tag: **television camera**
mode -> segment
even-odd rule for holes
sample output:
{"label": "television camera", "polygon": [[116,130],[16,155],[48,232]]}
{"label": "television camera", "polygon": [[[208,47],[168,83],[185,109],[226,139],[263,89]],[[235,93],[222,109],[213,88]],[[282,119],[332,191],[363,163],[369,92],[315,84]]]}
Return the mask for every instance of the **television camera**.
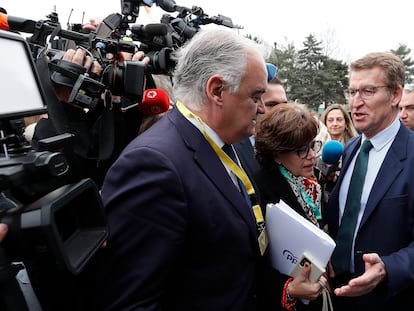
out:
{"label": "television camera", "polygon": [[[190,9],[178,6],[172,1],[157,1],[157,5],[171,13],[178,12],[176,18],[164,13],[160,24],[134,25],[140,6],[153,4],[150,0],[134,1],[121,0],[122,14],[110,14],[95,32],[82,32],[62,29],[56,13],[49,14],[46,20],[34,21],[0,13],[0,65],[6,78],[0,85],[0,92],[3,97],[0,111],[0,221],[9,224],[9,232],[1,245],[10,261],[30,260],[43,273],[45,269],[53,268],[68,274],[78,277],[92,259],[109,234],[97,185],[91,178],[80,178],[72,173],[70,155],[73,151],[74,135],[65,131],[64,122],[60,122],[62,105],[52,105],[51,87],[45,84],[51,80],[73,88],[69,100],[93,111],[114,94],[136,102],[142,99],[145,79],[146,87],[151,86],[151,74],[171,75],[174,65],[171,53],[194,35],[201,25],[212,23],[234,28],[230,20],[222,16],[208,17],[201,8],[194,7]],[[27,142],[22,136],[22,118],[39,114],[48,114],[58,132],[56,136],[39,140],[35,146]],[[94,75],[90,70],[64,61],[62,57],[69,46],[81,47],[104,68],[100,76]],[[45,302],[53,296],[55,300],[60,300],[62,290],[53,286],[61,275],[49,275],[37,280],[48,293],[41,301]],[[138,47],[150,58],[150,65],[146,68],[139,62],[124,61],[116,57],[122,52],[134,53]],[[25,39],[14,31],[33,34]],[[10,63],[10,54],[20,61]],[[71,279],[66,288],[78,282]],[[109,139],[102,135],[108,146]],[[45,56],[51,60],[46,64]],[[69,308],[73,306],[65,300]],[[54,303],[50,310],[56,309]]]}
{"label": "television camera", "polygon": [[[172,13],[177,12],[176,17],[169,14],[163,14],[159,24],[152,24],[144,26],[140,25],[132,25],[129,29],[133,40],[140,42],[140,50],[144,51],[150,59],[150,64],[149,69],[152,73],[171,74],[174,67],[175,63],[170,56],[172,52],[183,45],[186,41],[191,39],[200,29],[201,25],[213,24],[238,29],[243,27],[234,24],[230,18],[223,15],[211,16],[207,15],[201,7],[193,6],[191,9],[183,6],[176,5],[175,1],[171,0],[156,0],[157,5],[167,12]],[[128,20],[133,20],[138,11],[135,9],[130,10],[131,6],[125,4],[129,1],[122,1],[123,12],[124,16],[129,16]]]}
{"label": "television camera", "polygon": [[[52,80],[56,83],[71,87],[72,91],[69,101],[90,109],[95,108],[103,94],[108,91],[113,95],[119,95],[136,102],[141,102],[145,84],[149,88],[156,88],[155,83],[151,77],[152,74],[172,75],[175,64],[172,56],[172,52],[194,36],[200,29],[201,25],[214,24],[232,28],[243,28],[233,24],[231,19],[223,15],[211,16],[207,15],[201,7],[193,6],[192,9],[176,5],[174,0],[121,0],[121,8],[122,14],[116,13],[108,15],[99,26],[96,32],[84,32],[79,25],[68,30],[62,29],[56,12],[49,14],[46,20],[35,21],[7,15],[0,13],[0,19],[4,20],[3,24],[8,25],[7,29],[32,34],[27,39],[34,59],[47,55],[50,59],[49,68],[52,73]],[[83,47],[93,59],[98,62],[103,70],[100,76],[91,72],[91,68],[87,69],[72,63],[61,60],[65,50],[71,47]],[[164,14],[159,23],[144,25],[134,24],[139,14],[139,7],[145,5],[151,6],[155,3],[165,11],[170,13],[177,12],[176,16]],[[119,52],[133,53],[138,50],[143,51],[150,61],[146,68],[141,62],[125,61],[118,58]]]}
{"label": "television camera", "polygon": [[[0,221],[9,224],[9,232],[5,240],[1,245],[6,249],[11,260],[26,258],[42,258],[56,264],[58,268],[66,269],[74,274],[79,274],[107,237],[106,223],[98,190],[94,182],[89,179],[77,180],[70,178],[68,160],[63,152],[65,144],[69,144],[72,134],[63,134],[40,141],[38,150],[34,150],[30,144],[23,138],[21,118],[45,113],[47,100],[26,41],[20,35],[0,30],[0,43],[2,47],[0,54],[0,65],[7,78],[0,85],[0,92],[3,97],[0,113],[0,144],[2,148],[0,152]],[[18,58],[19,62],[13,63],[8,61],[10,53]]]}
{"label": "television camera", "polygon": [[[69,165],[64,152],[72,143],[73,135],[59,130],[59,135],[39,141],[35,150],[24,139],[20,130],[22,126],[17,126],[15,120],[24,117],[48,112],[51,119],[56,115],[50,108],[50,98],[46,94],[45,84],[40,81],[49,73],[39,72],[38,59],[50,58],[48,65],[51,81],[73,88],[68,101],[80,103],[86,108],[93,109],[102,101],[102,93],[109,91],[110,95],[117,95],[138,101],[142,99],[145,75],[158,74],[170,74],[174,66],[170,53],[193,37],[202,25],[213,23],[233,28],[241,28],[232,24],[231,19],[221,15],[210,17],[199,7],[188,8],[176,5],[173,0],[156,0],[156,4],[169,13],[178,12],[176,17],[164,13],[160,24],[138,25],[134,24],[139,14],[139,6],[155,4],[150,0],[121,0],[122,14],[110,14],[101,24],[97,31],[87,33],[62,29],[56,12],[49,14],[46,20],[34,21],[0,13],[1,26],[13,32],[0,31],[2,68],[9,78],[6,84],[2,83],[1,92],[5,98],[0,113],[1,136],[0,143],[3,148],[3,157],[0,161],[0,178],[1,204],[6,215],[16,211],[19,216],[30,205],[30,211],[35,205],[31,205],[60,186],[72,191],[66,184],[71,179]],[[85,49],[94,60],[98,61],[103,68],[102,74],[99,78],[87,69],[62,59],[66,47],[72,43]],[[149,68],[144,68],[140,62],[119,61],[116,56],[121,52],[133,53],[138,48],[144,50],[151,60]],[[91,193],[87,200],[97,201],[94,207],[100,221],[96,224],[102,234],[95,244],[99,244],[105,236],[103,216],[98,213],[100,201],[95,188],[88,182],[84,182],[79,187],[89,187],[86,191]],[[67,268],[78,274],[84,263],[75,264],[68,259],[73,255],[65,254],[61,246],[59,254]],[[20,62],[6,62],[10,54],[18,58]],[[12,31],[33,34],[25,39]],[[58,224],[54,223],[56,236],[62,237]],[[66,241],[55,239],[53,248]],[[76,223],[84,222],[77,218]],[[96,245],[91,248],[96,251]]]}
{"label": "television camera", "polygon": [[[22,262],[34,269],[27,269],[30,275],[34,270],[42,275],[35,278],[36,289],[41,292],[57,281],[52,277],[59,274],[62,279],[76,278],[94,257],[108,236],[108,230],[99,191],[95,183],[89,178],[74,178],[70,173],[70,166],[65,153],[65,145],[71,144],[72,134],[63,134],[40,141],[37,151],[22,136],[23,118],[46,113],[48,100],[34,63],[27,41],[21,35],[0,30],[0,65],[2,72],[7,78],[0,83],[0,92],[3,96],[0,111],[0,222],[8,224],[9,228],[7,235],[0,245],[0,277],[2,284],[8,283],[12,284],[16,266],[15,262]],[[10,54],[17,58],[19,62],[9,62]],[[40,295],[39,299],[43,302],[51,297]],[[2,291],[0,300],[7,300]],[[13,305],[20,305],[22,298],[18,302],[14,300]],[[18,291],[11,293],[19,297]],[[61,290],[66,285],[60,283]],[[11,279],[5,280],[6,276]]]}

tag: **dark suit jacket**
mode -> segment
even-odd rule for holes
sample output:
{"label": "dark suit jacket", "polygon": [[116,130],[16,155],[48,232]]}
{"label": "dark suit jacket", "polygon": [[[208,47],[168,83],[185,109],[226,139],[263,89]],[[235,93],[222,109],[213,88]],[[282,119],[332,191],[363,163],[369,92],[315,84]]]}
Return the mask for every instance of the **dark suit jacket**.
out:
{"label": "dark suit jacket", "polygon": [[254,182],[254,176],[260,168],[260,167],[255,157],[254,147],[253,147],[249,138],[245,138],[245,139],[235,144],[234,145],[235,148],[240,160],[243,167],[251,181]]}
{"label": "dark suit jacket", "polygon": [[[413,189],[414,181],[414,133],[402,125],[386,156],[371,190],[360,226],[357,233],[355,244],[355,250],[363,253],[372,252],[378,253],[384,261],[388,276],[385,284],[369,295],[355,299],[361,310],[397,310],[404,306],[406,310],[414,310],[414,193]],[[339,219],[339,190],[345,173],[360,144],[361,137],[357,137],[350,141],[344,150],[342,170],[335,187],[331,193],[328,204],[328,220],[329,230],[333,237],[337,235]],[[354,254],[356,274],[361,274],[365,271],[361,255]]]}
{"label": "dark suit jacket", "polygon": [[[254,216],[230,178],[222,163],[200,132],[174,108],[153,126],[136,139],[127,147],[108,173],[102,189],[102,196],[109,222],[110,236],[104,254],[104,266],[100,283],[99,299],[103,310],[224,310],[256,310],[256,285],[263,265],[258,246]],[[274,294],[273,288],[268,289]]]}

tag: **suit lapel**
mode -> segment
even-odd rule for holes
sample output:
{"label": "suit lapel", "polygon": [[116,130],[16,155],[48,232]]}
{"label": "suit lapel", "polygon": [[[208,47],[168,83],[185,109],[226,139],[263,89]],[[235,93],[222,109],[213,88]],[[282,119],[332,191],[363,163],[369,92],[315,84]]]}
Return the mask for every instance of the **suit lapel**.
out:
{"label": "suit lapel", "polygon": [[361,227],[372,213],[379,202],[387,192],[391,185],[400,174],[404,166],[404,160],[407,156],[407,141],[408,137],[407,132],[402,125],[388,152],[379,171],[370,193],[361,223]]}
{"label": "suit lapel", "polygon": [[237,211],[248,225],[254,237],[256,237],[256,226],[252,209],[248,205],[232,181],[221,161],[213,149],[198,129],[185,118],[177,109],[174,109],[167,115],[180,133],[188,149],[192,150],[194,154],[194,159],[200,168],[215,186],[220,193],[228,200],[230,205],[237,210]]}
{"label": "suit lapel", "polygon": [[238,155],[242,163],[242,165],[251,180],[253,179],[255,173],[258,171],[259,167],[254,155],[254,149],[249,138],[247,138],[234,145]]}

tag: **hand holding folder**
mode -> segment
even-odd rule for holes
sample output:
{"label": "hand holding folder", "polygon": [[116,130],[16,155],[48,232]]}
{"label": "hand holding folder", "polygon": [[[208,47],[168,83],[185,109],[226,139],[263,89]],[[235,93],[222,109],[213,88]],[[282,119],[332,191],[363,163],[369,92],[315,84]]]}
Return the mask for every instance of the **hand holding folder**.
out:
{"label": "hand holding folder", "polygon": [[273,267],[282,273],[287,275],[291,274],[301,258],[305,255],[312,263],[313,269],[324,270],[336,245],[333,239],[329,235],[299,214],[290,207],[284,201],[280,200],[280,202],[275,204],[269,203],[266,208],[266,220],[268,235],[271,259]]}

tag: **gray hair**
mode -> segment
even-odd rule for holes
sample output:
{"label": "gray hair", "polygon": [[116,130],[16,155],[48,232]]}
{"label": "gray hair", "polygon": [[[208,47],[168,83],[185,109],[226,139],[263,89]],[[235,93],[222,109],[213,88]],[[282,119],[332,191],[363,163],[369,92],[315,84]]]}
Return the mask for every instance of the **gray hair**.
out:
{"label": "gray hair", "polygon": [[408,84],[404,86],[403,92],[406,93],[410,93],[414,91],[414,84]]}
{"label": "gray hair", "polygon": [[209,78],[214,75],[221,75],[231,93],[237,92],[246,69],[248,52],[252,51],[256,51],[259,57],[264,57],[264,52],[258,44],[251,40],[240,36],[236,32],[228,30],[210,30],[202,29],[185,45],[173,53],[172,57],[176,62],[175,70],[173,76],[173,89],[174,97],[181,101],[194,110],[199,111],[207,101],[206,89],[206,85]]}

